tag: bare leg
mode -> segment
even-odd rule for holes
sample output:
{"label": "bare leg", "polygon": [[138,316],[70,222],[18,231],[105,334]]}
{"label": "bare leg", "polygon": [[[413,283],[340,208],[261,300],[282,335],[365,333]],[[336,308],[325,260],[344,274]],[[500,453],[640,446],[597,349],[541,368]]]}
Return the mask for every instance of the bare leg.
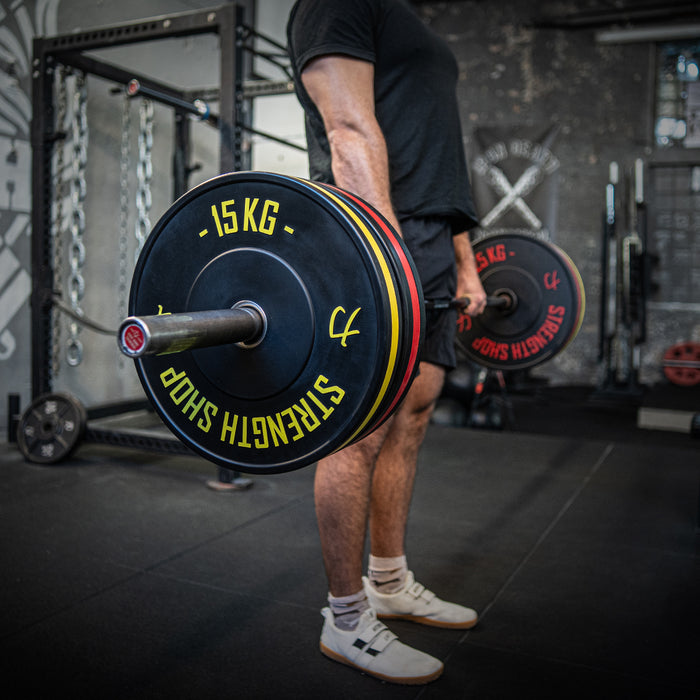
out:
{"label": "bare leg", "polygon": [[420,372],[396,414],[385,424],[366,438],[320,461],[315,475],[315,503],[324,562],[331,595],[339,597],[352,595],[362,588],[362,568],[368,516],[373,555],[383,557],[401,556],[404,552],[404,539],[415,474],[417,455],[444,380],[444,368],[421,362]]}
{"label": "bare leg", "polygon": [[362,589],[362,569],[372,476],[375,461],[388,428],[385,424],[364,439],[318,462],[315,478],[315,503],[324,562],[331,595],[338,597],[352,595]]}
{"label": "bare leg", "polygon": [[415,475],[417,458],[434,407],[443,386],[445,371],[442,367],[424,362],[420,364],[420,372],[393,419],[378,456],[371,485],[370,522],[371,554],[380,557],[395,557],[405,554],[404,544],[406,528]]}

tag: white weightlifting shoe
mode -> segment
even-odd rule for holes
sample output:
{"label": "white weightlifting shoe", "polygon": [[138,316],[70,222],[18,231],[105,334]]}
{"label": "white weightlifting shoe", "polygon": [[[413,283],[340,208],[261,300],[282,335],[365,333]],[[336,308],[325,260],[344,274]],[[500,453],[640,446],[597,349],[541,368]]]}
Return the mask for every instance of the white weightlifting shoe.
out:
{"label": "white weightlifting shoe", "polygon": [[384,594],[380,592],[364,576],[363,580],[365,591],[371,606],[376,612],[378,617],[384,619],[405,619],[431,626],[456,629],[468,629],[477,624],[478,616],[474,610],[463,606],[441,600],[437,596],[415,580],[413,573],[409,570],[404,588],[399,592],[391,594]]}
{"label": "white weightlifting shoe", "polygon": [[398,684],[413,685],[427,684],[440,676],[443,670],[443,663],[435,658],[401,643],[393,633],[381,622],[377,620],[375,612],[370,608],[361,615],[356,629],[348,631],[340,629],[335,626],[333,614],[327,606],[321,611],[325,619],[321,635],[320,649],[323,654],[334,660],[352,667],[380,679]]}

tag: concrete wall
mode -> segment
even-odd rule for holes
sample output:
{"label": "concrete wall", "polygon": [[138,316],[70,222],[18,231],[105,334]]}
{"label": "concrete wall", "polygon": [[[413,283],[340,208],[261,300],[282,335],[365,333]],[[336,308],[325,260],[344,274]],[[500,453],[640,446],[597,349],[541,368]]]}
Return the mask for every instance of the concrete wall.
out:
{"label": "concrete wall", "polygon": [[[597,360],[601,225],[609,163],[616,160],[624,174],[638,157],[651,157],[654,74],[654,45],[650,43],[598,45],[591,30],[570,31],[533,28],[534,14],[565,5],[570,11],[586,3],[533,3],[523,0],[420,3],[419,12],[450,44],[460,64],[459,97],[467,151],[472,165],[492,140],[509,144],[514,137],[536,143],[554,127],[558,131],[549,148],[558,166],[528,199],[554,241],[564,248],[579,267],[587,292],[587,312],[578,338],[557,358],[534,371],[552,383],[596,385],[600,371]],[[30,269],[30,198],[31,38],[212,6],[205,0],[123,0],[118,3],[93,0],[2,1],[0,13],[0,247],[0,432],[7,422],[5,397],[10,391],[21,394],[23,407],[30,399],[29,273]],[[119,150],[123,100],[105,80],[88,80],[89,150],[84,312],[114,328],[119,321]],[[218,82],[216,41],[207,36],[100,51],[100,57],[182,87],[213,86]],[[85,347],[83,362],[77,367],[67,366],[63,352],[55,390],[70,390],[88,405],[139,395],[140,389],[131,365],[120,358],[113,339],[84,329],[79,336]],[[661,379],[660,357],[671,342],[700,337],[697,313],[681,310],[673,314],[651,311],[649,340],[642,349],[642,380],[651,384]],[[156,106],[152,220],[153,224],[171,202],[170,168],[172,125],[168,109]],[[303,144],[303,120],[294,96],[258,98],[255,107],[255,125]],[[253,139],[253,168],[306,175],[305,154],[257,138]],[[208,126],[193,127],[193,160],[203,165],[192,177],[191,186],[217,173],[217,137]],[[287,11],[294,0],[257,0],[257,27],[283,42]],[[487,189],[473,171],[482,210],[489,206]],[[132,112],[131,154],[135,163],[137,106]],[[503,226],[515,228],[523,224],[504,218]],[[130,239],[128,255],[133,256],[134,241]]]}
{"label": "concrete wall", "polygon": [[[469,152],[475,157],[488,145],[530,135],[535,142],[552,127],[560,129],[550,148],[560,165],[550,179],[556,179],[556,214],[549,217],[551,239],[566,250],[581,272],[588,298],[587,312],[580,332],[573,344],[553,361],[538,368],[534,373],[565,383],[595,383],[600,259],[601,221],[609,161],[628,163],[643,152],[649,131],[650,47],[643,45],[604,47],[594,44],[592,33],[534,29],[529,26],[547,3],[516,2],[439,4],[423,9],[432,27],[447,37],[459,61],[462,73],[459,97]],[[490,129],[501,135],[485,142],[479,143],[475,136]],[[478,190],[479,174],[472,172]],[[517,229],[518,223],[514,218],[509,226]],[[542,216],[542,206],[534,212]]]}

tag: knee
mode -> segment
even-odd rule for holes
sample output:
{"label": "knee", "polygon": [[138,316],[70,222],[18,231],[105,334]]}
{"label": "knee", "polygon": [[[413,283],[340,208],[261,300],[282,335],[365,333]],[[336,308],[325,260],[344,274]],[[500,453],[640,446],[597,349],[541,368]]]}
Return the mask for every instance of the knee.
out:
{"label": "knee", "polygon": [[421,402],[422,403],[411,405],[405,419],[415,428],[424,428],[429,422],[436,404],[436,400],[433,400]]}
{"label": "knee", "polygon": [[402,430],[414,432],[422,432],[427,426],[429,422],[436,404],[436,400],[433,396],[411,396],[401,407],[395,420]]}
{"label": "knee", "polygon": [[422,362],[420,374],[407,394],[400,411],[405,414],[407,418],[418,423],[427,423],[440,395],[444,381],[444,369]]}
{"label": "knee", "polygon": [[378,455],[382,448],[393,420],[393,418],[368,435],[346,447],[337,454],[343,455],[348,459],[356,464],[363,465],[370,470],[374,468]]}

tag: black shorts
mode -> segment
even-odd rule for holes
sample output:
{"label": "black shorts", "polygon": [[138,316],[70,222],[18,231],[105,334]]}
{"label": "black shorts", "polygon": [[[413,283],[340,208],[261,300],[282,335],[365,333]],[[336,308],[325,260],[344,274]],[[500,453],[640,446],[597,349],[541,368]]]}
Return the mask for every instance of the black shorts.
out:
{"label": "black shorts", "polygon": [[[441,217],[422,217],[406,219],[400,222],[404,240],[415,263],[422,286],[425,299],[453,299],[456,293],[456,267],[453,240],[453,230],[449,219]],[[443,366],[447,369],[456,367],[455,339],[456,333],[457,311],[452,310],[426,310],[426,330],[419,360]]]}

